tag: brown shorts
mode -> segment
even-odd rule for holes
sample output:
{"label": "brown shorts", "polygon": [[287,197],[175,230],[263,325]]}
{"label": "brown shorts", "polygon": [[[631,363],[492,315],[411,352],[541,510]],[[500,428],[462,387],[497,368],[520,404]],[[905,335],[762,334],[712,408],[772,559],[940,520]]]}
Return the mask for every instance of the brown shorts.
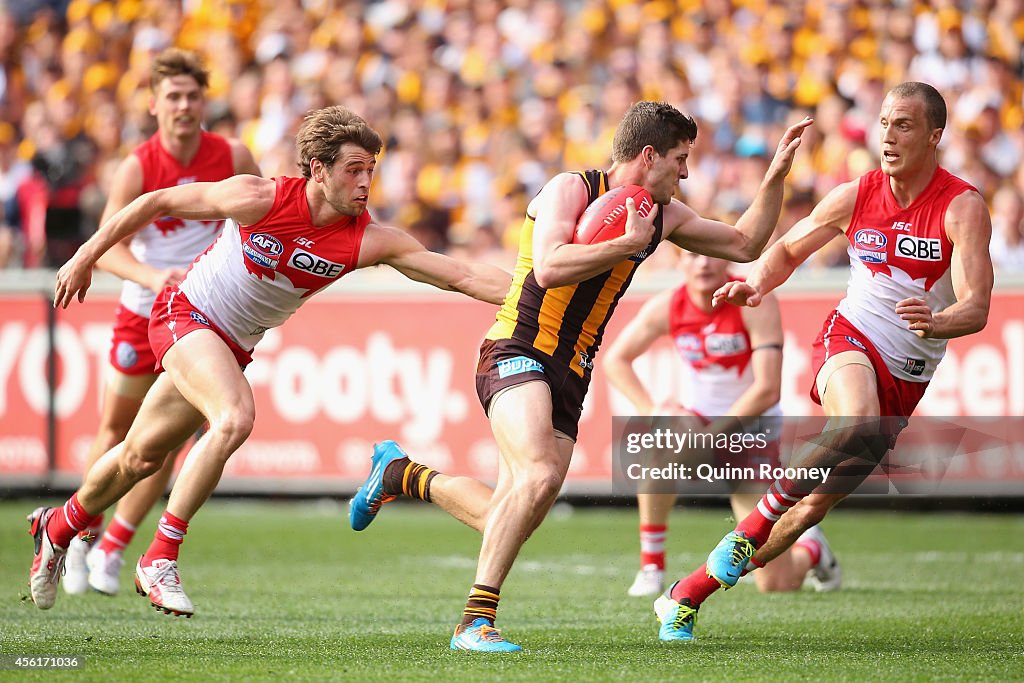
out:
{"label": "brown shorts", "polygon": [[532,346],[514,339],[485,340],[481,346],[476,377],[476,387],[479,400],[485,412],[489,412],[491,400],[505,389],[531,381],[544,381],[551,391],[552,405],[552,424],[554,429],[575,441],[578,434],[578,424],[582,410],[582,406],[589,384],[589,380],[579,376],[563,363],[561,367],[549,356],[540,352]]}

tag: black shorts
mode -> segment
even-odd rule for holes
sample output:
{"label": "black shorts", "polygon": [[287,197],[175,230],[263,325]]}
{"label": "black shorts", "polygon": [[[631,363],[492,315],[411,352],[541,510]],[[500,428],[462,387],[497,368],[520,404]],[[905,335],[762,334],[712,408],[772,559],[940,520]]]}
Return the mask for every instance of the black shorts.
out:
{"label": "black shorts", "polygon": [[561,367],[550,357],[528,344],[514,339],[484,340],[481,347],[476,376],[476,387],[479,400],[485,412],[489,412],[491,400],[500,392],[510,387],[536,380],[542,380],[548,384],[552,400],[552,422],[554,429],[575,441],[579,430],[578,426],[583,404],[589,385],[589,377],[581,377],[563,363]]}

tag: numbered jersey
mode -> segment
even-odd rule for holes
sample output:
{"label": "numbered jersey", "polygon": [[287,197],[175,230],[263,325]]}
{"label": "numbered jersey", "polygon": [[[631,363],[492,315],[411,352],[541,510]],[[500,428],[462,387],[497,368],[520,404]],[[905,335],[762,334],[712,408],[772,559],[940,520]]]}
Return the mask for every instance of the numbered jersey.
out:
{"label": "numbered jersey", "polygon": [[[685,407],[707,417],[716,417],[728,414],[729,409],[755,381],[751,364],[752,352],[749,334],[744,323],[740,306],[721,304],[708,313],[694,305],[684,285],[676,290],[671,299],[669,314],[669,332],[678,351],[688,370],[691,397]],[[776,404],[763,415],[781,415],[781,408]]]}
{"label": "numbered jersey", "polygon": [[306,182],[304,178],[275,178],[276,192],[273,207],[263,219],[251,226],[240,226],[230,219],[220,236],[210,249],[197,258],[180,287],[194,307],[201,311],[245,350],[250,352],[267,329],[281,325],[312,295],[356,268],[363,235],[371,219],[368,212],[324,226],[314,227],[305,194]]}
{"label": "numbered jersey", "polygon": [[974,187],[939,167],[925,190],[906,208],[901,208],[893,197],[888,177],[879,169],[861,176],[853,215],[847,232],[851,269],[847,294],[837,307],[840,313],[871,340],[895,378],[920,382],[929,381],[945,352],[947,339],[922,339],[908,329],[908,324],[899,318],[894,309],[899,300],[914,297],[921,298],[937,313],[956,301],[949,273],[953,246],[945,233],[944,217],[950,203],[957,195]]}
{"label": "numbered jersey", "polygon": [[[158,134],[153,136],[133,151],[142,166],[143,193],[195,182],[214,182],[226,179],[235,173],[230,146],[226,139],[216,134],[201,131],[200,146],[192,161],[185,167],[161,145]],[[137,260],[158,269],[185,268],[212,244],[222,229],[223,221],[201,221],[162,217],[144,227],[131,241],[130,250]],[[124,307],[138,315],[149,318],[156,293],[137,283],[126,280],[122,286],[121,302]]]}

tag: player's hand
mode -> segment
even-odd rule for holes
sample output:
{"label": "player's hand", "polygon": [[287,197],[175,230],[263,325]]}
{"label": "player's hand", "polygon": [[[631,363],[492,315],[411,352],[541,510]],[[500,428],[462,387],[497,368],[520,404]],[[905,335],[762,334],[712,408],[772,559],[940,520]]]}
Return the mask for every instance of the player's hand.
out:
{"label": "player's hand", "polygon": [[80,249],[73,257],[60,268],[57,274],[54,295],[54,307],[66,308],[76,296],[80,303],[84,301],[86,293],[91,284],[93,263],[83,256]]}
{"label": "player's hand", "polygon": [[796,150],[800,145],[802,132],[813,123],[813,118],[806,116],[803,120],[789,127],[779,142],[777,149],[768,171],[765,177],[786,176],[791,169]]}
{"label": "player's hand", "polygon": [[915,298],[908,298],[897,303],[894,310],[901,319],[908,323],[908,328],[920,337],[929,338],[934,330],[934,323],[932,310],[923,299]]}
{"label": "player's hand", "polygon": [[167,287],[179,284],[184,278],[186,270],[178,268],[170,268],[161,270],[155,272],[146,286],[153,292],[158,294]]}
{"label": "player's hand", "polygon": [[654,220],[658,213],[660,207],[656,204],[646,217],[641,217],[632,197],[627,197],[625,203],[627,210],[627,217],[624,234],[614,241],[622,241],[619,243],[633,251],[639,252],[649,245],[654,233]]}
{"label": "player's hand", "polygon": [[713,294],[712,305],[716,306],[723,302],[739,306],[757,307],[761,302],[762,296],[759,291],[744,281],[734,281],[725,284],[721,287]]}

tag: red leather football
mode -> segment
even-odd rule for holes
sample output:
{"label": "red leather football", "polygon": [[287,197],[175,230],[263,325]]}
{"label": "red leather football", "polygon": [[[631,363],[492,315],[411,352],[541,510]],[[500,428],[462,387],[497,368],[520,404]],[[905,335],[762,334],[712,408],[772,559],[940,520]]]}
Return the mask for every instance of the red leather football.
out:
{"label": "red leather football", "polygon": [[611,189],[589,205],[578,221],[572,241],[577,244],[595,244],[616,238],[624,234],[627,217],[626,199],[632,196],[638,213],[642,217],[646,217],[654,207],[653,199],[649,192],[641,186],[633,185],[626,185]]}

